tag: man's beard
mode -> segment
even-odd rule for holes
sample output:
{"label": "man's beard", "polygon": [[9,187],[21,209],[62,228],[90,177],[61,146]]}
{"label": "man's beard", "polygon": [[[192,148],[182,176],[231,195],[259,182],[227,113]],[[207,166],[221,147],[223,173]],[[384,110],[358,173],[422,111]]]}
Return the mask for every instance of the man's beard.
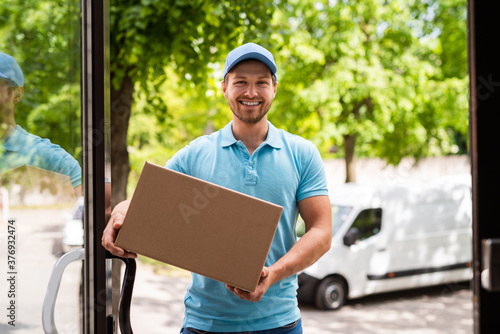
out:
{"label": "man's beard", "polygon": [[257,114],[253,113],[250,114],[246,113],[240,109],[240,105],[239,102],[235,102],[238,104],[235,106],[231,106],[231,103],[230,105],[233,115],[241,121],[248,124],[253,124],[257,123],[263,119],[267,114],[270,109],[271,105],[271,103],[268,104],[270,105],[262,105],[262,107],[258,112]]}
{"label": "man's beard", "polygon": [[240,113],[235,113],[233,110],[233,115],[234,115],[241,121],[245,123],[252,124],[258,123],[260,121],[267,115],[268,111],[267,109],[267,111],[260,113],[255,116],[248,115],[250,116],[243,115]]}

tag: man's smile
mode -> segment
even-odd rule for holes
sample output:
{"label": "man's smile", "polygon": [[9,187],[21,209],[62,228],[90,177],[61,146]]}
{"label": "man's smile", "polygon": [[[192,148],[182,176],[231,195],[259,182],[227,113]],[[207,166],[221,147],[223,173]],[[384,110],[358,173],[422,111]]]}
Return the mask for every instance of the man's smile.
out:
{"label": "man's smile", "polygon": [[263,102],[257,101],[240,101],[238,102],[246,106],[256,106],[262,103]]}

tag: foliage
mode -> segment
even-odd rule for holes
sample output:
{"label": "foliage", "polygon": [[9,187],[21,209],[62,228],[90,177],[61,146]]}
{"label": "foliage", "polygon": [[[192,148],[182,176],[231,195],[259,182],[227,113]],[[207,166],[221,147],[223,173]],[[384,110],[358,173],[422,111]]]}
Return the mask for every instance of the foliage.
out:
{"label": "foliage", "polygon": [[[127,144],[132,158],[132,179],[136,179],[146,159],[162,166],[171,155],[195,137],[222,128],[232,116],[220,91],[220,83],[225,53],[244,42],[256,42],[272,50],[278,64],[278,93],[268,118],[276,125],[315,142],[325,157],[331,157],[330,149],[334,146],[340,149],[335,157],[346,157],[342,146],[347,135],[356,139],[356,155],[362,157],[381,157],[396,165],[405,156],[422,157],[466,152],[468,139],[468,93],[466,0],[377,0],[267,1],[137,0],[113,0],[110,7],[112,85],[118,91],[127,78],[133,83],[132,110]],[[0,49],[15,56],[24,71],[26,80],[26,95],[17,109],[16,120],[31,132],[49,138],[76,156],[80,155],[80,37],[79,2],[50,0],[4,0],[0,9]]]}
{"label": "foliage", "polygon": [[465,1],[401,1],[364,0],[360,1],[327,1],[307,3],[298,0],[281,12],[276,27],[278,32],[272,36],[277,41],[287,39],[279,53],[281,79],[274,112],[285,128],[314,140],[325,154],[332,145],[342,146],[345,136],[355,136],[358,156],[381,156],[396,165],[405,155],[419,158],[425,156],[458,153],[455,141],[456,133],[466,139],[467,129],[467,90]]}
{"label": "foliage", "polygon": [[[131,160],[131,173],[129,178],[128,193],[132,193],[146,160],[157,164],[162,165],[181,148],[200,135],[208,134],[225,126],[231,118],[231,113],[220,90],[220,83],[216,74],[208,79],[208,88],[204,94],[186,88],[172,69],[166,69],[168,79],[160,86],[161,98],[168,105],[169,115],[165,122],[157,122],[154,115],[143,112],[134,112],[131,117],[128,139],[128,143]],[[143,111],[148,102],[145,98],[138,98],[135,107],[137,111]]]}
{"label": "foliage", "polygon": [[[268,118],[276,125],[305,137],[316,143],[325,157],[332,156],[329,151],[332,146],[342,147],[345,134],[356,134],[356,154],[362,157],[383,157],[390,163],[396,164],[405,156],[421,157],[466,152],[468,121],[468,88],[466,45],[466,5],[464,0],[419,1],[407,2],[397,0],[387,1],[370,0],[366,1],[325,1],[321,2],[289,1],[275,10],[272,31],[268,44],[278,62],[278,93]],[[220,129],[229,119],[230,113],[221,94],[216,71],[207,79],[208,87],[199,94],[188,91],[187,95],[179,94],[183,76],[168,75],[171,84],[162,86],[162,98],[169,107],[170,115],[169,126],[164,129],[168,142],[169,152],[164,160],[189,141],[209,129]],[[335,156],[345,156],[342,150]]]}

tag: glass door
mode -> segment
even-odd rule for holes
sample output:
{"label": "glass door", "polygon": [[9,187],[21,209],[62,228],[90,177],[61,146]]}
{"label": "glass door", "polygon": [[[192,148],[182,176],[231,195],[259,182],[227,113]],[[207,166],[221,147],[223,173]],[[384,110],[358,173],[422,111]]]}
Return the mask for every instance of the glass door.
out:
{"label": "glass door", "polygon": [[6,311],[0,319],[0,333],[116,333],[112,303],[112,267],[116,261],[107,259],[105,250],[100,245],[101,234],[110,211],[109,138],[109,100],[108,1],[72,0],[61,2],[49,0],[4,0],[0,6],[0,271],[0,307]]}

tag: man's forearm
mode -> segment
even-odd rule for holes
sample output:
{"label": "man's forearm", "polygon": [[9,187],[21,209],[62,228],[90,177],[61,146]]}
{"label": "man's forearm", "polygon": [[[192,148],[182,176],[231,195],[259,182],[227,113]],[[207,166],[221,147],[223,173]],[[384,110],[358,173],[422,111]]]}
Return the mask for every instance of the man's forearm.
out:
{"label": "man's forearm", "polygon": [[269,267],[272,284],[297,273],[305,269],[314,263],[331,248],[331,230],[325,229],[318,227],[313,227],[301,238],[298,241],[284,256],[275,263]]}
{"label": "man's forearm", "polygon": [[270,280],[273,284],[285,278],[295,274],[311,265],[315,262],[325,253],[331,248],[332,221],[331,204],[328,196],[324,195],[308,197],[298,202],[298,206],[299,212],[305,223],[306,228],[306,232],[290,250],[280,259],[275,263],[269,267],[270,276]]}

